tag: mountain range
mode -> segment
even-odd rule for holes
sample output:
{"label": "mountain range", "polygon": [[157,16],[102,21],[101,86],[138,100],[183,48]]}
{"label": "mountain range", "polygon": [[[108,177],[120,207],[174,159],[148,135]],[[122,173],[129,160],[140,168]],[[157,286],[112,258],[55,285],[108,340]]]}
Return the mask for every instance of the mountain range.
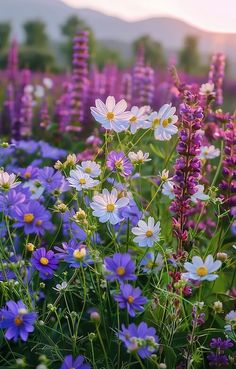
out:
{"label": "mountain range", "polygon": [[73,8],[65,4],[60,0],[0,0],[0,21],[10,21],[12,25],[13,33],[20,42],[23,38],[22,24],[27,20],[40,18],[46,23],[48,33],[53,41],[62,41],[62,36],[60,31],[60,27],[70,15],[77,15],[87,23],[93,30],[97,39],[105,43],[112,44],[114,40],[120,49],[127,49],[132,41],[145,34],[148,34],[156,40],[162,43],[167,50],[177,50],[182,46],[184,38],[188,35],[193,35],[198,36],[200,51],[205,55],[220,51],[224,52],[231,61],[231,63],[236,64],[236,34],[232,34],[208,32],[197,28],[179,19],[164,17],[155,17],[143,20],[133,22],[129,22],[120,18],[107,15],[97,11],[83,8],[79,9]]}

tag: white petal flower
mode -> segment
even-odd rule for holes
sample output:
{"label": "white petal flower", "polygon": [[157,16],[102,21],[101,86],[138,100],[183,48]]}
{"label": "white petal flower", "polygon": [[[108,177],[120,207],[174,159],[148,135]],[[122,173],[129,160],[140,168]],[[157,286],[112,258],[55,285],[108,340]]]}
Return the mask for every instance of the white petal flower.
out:
{"label": "white petal flower", "polygon": [[172,136],[178,132],[178,129],[176,125],[175,125],[178,120],[178,118],[176,114],[175,116],[176,109],[174,106],[173,108],[171,104],[165,104],[160,108],[159,112],[154,112],[150,115],[148,119],[149,123],[148,127],[152,127],[154,130],[154,135],[157,140],[163,141],[170,140]]}
{"label": "white petal flower", "polygon": [[202,95],[208,95],[214,93],[214,83],[210,82],[208,83],[202,84],[199,90],[199,94]]}
{"label": "white petal flower", "polygon": [[225,326],[225,330],[230,331],[231,331],[235,329],[236,329],[236,310],[233,310],[231,311],[227,314],[225,318],[227,323],[229,324]]}
{"label": "white petal flower", "polygon": [[114,225],[122,221],[123,220],[119,215],[119,209],[124,207],[128,205],[129,201],[130,200],[126,197],[122,197],[118,199],[118,193],[117,191],[114,187],[111,192],[111,194],[107,189],[103,189],[102,193],[97,195],[93,196],[93,201],[90,205],[93,210],[93,215],[99,218],[99,221],[102,223],[109,222]]}
{"label": "white petal flower", "polygon": [[132,233],[137,236],[134,238],[134,242],[138,244],[141,247],[152,247],[156,241],[159,241],[160,237],[159,237],[161,229],[160,228],[160,223],[159,221],[155,224],[154,218],[149,216],[147,224],[145,221],[141,220],[138,222],[138,226],[132,228]]}
{"label": "white petal flower", "polygon": [[94,187],[98,185],[100,181],[96,180],[95,180],[78,168],[70,171],[70,177],[67,178],[68,181],[71,187],[73,187],[77,190],[80,191],[84,189],[89,189]]}
{"label": "white petal flower", "polygon": [[141,164],[143,163],[151,160],[151,158],[149,158],[149,153],[143,153],[140,149],[137,153],[133,152],[130,152],[128,155],[129,158],[133,165],[134,164]]}
{"label": "white petal flower", "polygon": [[130,114],[131,112],[131,117],[130,117],[129,122],[130,132],[133,134],[135,134],[139,128],[145,128],[148,116],[146,113],[147,109],[146,106],[139,108],[137,106],[133,106],[131,109]]}
{"label": "white petal flower", "polygon": [[43,98],[45,94],[45,92],[44,87],[40,85],[36,85],[35,89],[34,94],[36,98]]}
{"label": "white petal flower", "polygon": [[4,190],[8,190],[16,187],[21,183],[18,181],[16,181],[16,175],[13,173],[10,174],[6,172],[0,171],[0,189]]}
{"label": "white petal flower", "polygon": [[95,161],[87,160],[89,161],[85,161],[81,162],[81,166],[77,165],[76,168],[81,170],[85,173],[87,173],[90,177],[94,178],[99,176],[101,173],[101,168],[99,164],[98,165]]}
{"label": "white petal flower", "polygon": [[53,80],[47,77],[46,76],[43,80],[43,82],[44,86],[48,89],[51,89],[53,86]]}
{"label": "white petal flower", "polygon": [[187,271],[187,272],[182,274],[183,279],[190,279],[198,281],[205,281],[203,280],[213,281],[219,277],[215,274],[211,274],[220,268],[222,264],[223,263],[219,260],[214,261],[212,255],[208,255],[205,260],[204,262],[201,257],[195,255],[192,259],[192,263],[188,262],[185,262],[184,266]]}
{"label": "white petal flower", "polygon": [[169,197],[169,199],[173,199],[175,198],[174,189],[174,182],[169,180],[165,182],[164,183],[162,187],[162,194]]}
{"label": "white petal flower", "polygon": [[196,193],[191,196],[191,200],[196,203],[197,203],[197,200],[207,201],[209,198],[209,196],[205,194],[204,193],[204,186],[202,185],[196,185],[197,189],[198,189]]}
{"label": "white petal flower", "polygon": [[129,120],[131,117],[131,112],[126,111],[127,107],[127,102],[123,99],[116,104],[114,96],[108,96],[105,105],[100,99],[96,99],[95,102],[96,107],[91,107],[91,112],[96,121],[100,123],[102,127],[109,130],[113,130],[118,133],[127,129],[129,125]]}
{"label": "white petal flower", "polygon": [[211,146],[201,146],[200,149],[200,155],[199,153],[198,158],[205,160],[208,159],[213,159],[219,156],[220,154],[220,150],[213,145],[209,145]]}

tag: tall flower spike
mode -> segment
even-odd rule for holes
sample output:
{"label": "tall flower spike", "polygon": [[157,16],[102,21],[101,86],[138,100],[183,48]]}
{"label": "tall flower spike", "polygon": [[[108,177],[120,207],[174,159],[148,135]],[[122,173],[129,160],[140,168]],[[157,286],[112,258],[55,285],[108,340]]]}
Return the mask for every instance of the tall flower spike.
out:
{"label": "tall flower spike", "polygon": [[73,57],[72,64],[73,62],[72,82],[71,105],[71,125],[67,127],[68,130],[75,131],[80,131],[81,129],[78,123],[84,123],[85,113],[84,107],[85,107],[88,95],[88,88],[89,84],[88,75],[88,61],[89,57],[88,46],[89,31],[80,31],[75,37],[73,41]]}
{"label": "tall flower spike", "polygon": [[209,73],[208,77],[208,81],[209,83],[213,83],[215,87],[215,95],[216,103],[217,105],[221,105],[223,104],[223,100],[222,87],[224,76],[225,62],[225,58],[224,54],[220,53],[213,55],[212,60],[212,64],[211,64]]}
{"label": "tall flower spike", "polygon": [[201,127],[203,116],[202,108],[198,105],[199,101],[197,96],[188,91],[185,94],[185,100],[180,107],[180,116],[181,114],[183,128],[179,132],[179,142],[177,146],[177,151],[179,155],[174,166],[175,174],[173,178],[174,186],[173,190],[175,197],[171,205],[170,210],[176,214],[173,220],[174,233],[178,239],[178,249],[182,251],[183,244],[187,239],[188,235],[187,228],[187,213],[190,208],[191,196],[195,194],[198,190],[198,186],[201,175],[201,162],[198,157],[201,144],[201,135],[197,132]]}

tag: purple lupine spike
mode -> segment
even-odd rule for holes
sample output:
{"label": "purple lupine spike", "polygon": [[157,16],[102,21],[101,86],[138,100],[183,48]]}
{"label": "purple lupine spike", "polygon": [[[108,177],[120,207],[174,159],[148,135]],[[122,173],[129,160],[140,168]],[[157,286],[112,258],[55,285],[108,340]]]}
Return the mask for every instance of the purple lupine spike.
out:
{"label": "purple lupine spike", "polygon": [[64,82],[63,85],[63,90],[62,94],[58,100],[57,103],[56,109],[56,113],[55,113],[59,128],[59,132],[65,132],[70,122],[70,113],[71,93],[72,86],[69,82]]}
{"label": "purple lupine spike", "polygon": [[48,108],[48,104],[47,101],[44,101],[41,106],[40,111],[40,127],[45,129],[49,126],[50,122],[50,117]]}
{"label": "purple lupine spike", "polygon": [[137,55],[135,64],[133,69],[132,80],[133,91],[132,92],[132,104],[135,105],[140,106],[141,104],[141,98],[142,100],[141,93],[143,88],[143,84],[144,68],[145,70],[144,63],[144,47],[140,45]]}
{"label": "purple lupine spike", "polygon": [[180,114],[182,118],[183,127],[179,133],[179,142],[177,146],[177,151],[179,154],[174,166],[175,174],[173,178],[174,184],[174,191],[175,197],[169,209],[176,214],[173,220],[174,233],[178,239],[178,250],[182,250],[183,244],[188,238],[187,223],[187,215],[190,208],[191,196],[197,192],[197,187],[201,174],[201,161],[197,158],[201,144],[201,135],[197,132],[201,127],[203,116],[202,108],[197,104],[199,103],[198,96],[193,94],[189,91],[185,91],[184,102],[180,107]]}
{"label": "purple lupine spike", "polygon": [[131,106],[132,94],[132,79],[131,74],[127,72],[122,75],[121,84],[121,92],[120,97],[121,99],[125,99],[129,107]]}
{"label": "purple lupine spike", "polygon": [[236,168],[236,128],[234,122],[230,121],[230,122],[226,124],[226,129],[223,134],[223,138],[225,141],[224,157],[222,165],[223,165],[222,174],[223,174],[223,178],[218,187],[221,189],[221,197],[223,201],[223,206],[226,210],[230,209],[230,214],[232,217],[235,216],[236,210],[235,212],[236,206]]}
{"label": "purple lupine spike", "polygon": [[72,62],[73,66],[72,79],[71,105],[71,125],[67,126],[67,130],[80,131],[79,123],[84,123],[85,113],[85,107],[88,95],[89,82],[88,75],[88,62],[89,56],[88,45],[89,31],[79,31],[73,41],[73,58]]}
{"label": "purple lupine spike", "polygon": [[11,41],[11,44],[8,55],[8,63],[7,67],[8,75],[9,80],[13,83],[15,83],[17,79],[18,73],[18,45],[16,39],[13,39],[12,43]]}
{"label": "purple lupine spike", "polygon": [[154,79],[155,77],[153,68],[149,67],[151,66],[145,66],[143,72],[143,86],[141,91],[140,92],[140,105],[152,105],[154,96]]}
{"label": "purple lupine spike", "polygon": [[19,133],[20,137],[27,137],[31,136],[32,132],[32,128],[33,108],[33,99],[31,90],[25,86],[23,94],[21,98],[20,104],[19,119]]}
{"label": "purple lupine spike", "polygon": [[222,88],[224,76],[225,64],[225,58],[224,54],[220,53],[218,53],[213,55],[211,64],[208,76],[208,82],[213,83],[215,87],[215,96],[216,104],[218,105],[222,105],[223,103],[223,97]]}

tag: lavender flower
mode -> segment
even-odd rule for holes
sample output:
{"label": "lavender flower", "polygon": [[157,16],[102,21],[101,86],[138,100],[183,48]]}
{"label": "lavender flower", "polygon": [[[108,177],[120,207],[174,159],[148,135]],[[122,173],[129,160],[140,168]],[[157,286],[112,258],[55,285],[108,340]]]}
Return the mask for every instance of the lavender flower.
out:
{"label": "lavender flower", "polygon": [[79,356],[74,360],[72,355],[67,355],[64,359],[64,360],[60,368],[61,369],[91,369],[91,366],[88,364],[84,363],[84,357],[81,355]]}
{"label": "lavender flower", "polygon": [[133,261],[132,260],[130,255],[126,253],[124,254],[119,253],[115,253],[112,257],[105,257],[104,261],[106,270],[109,273],[106,275],[106,279],[110,281],[118,280],[121,283],[127,280],[134,280],[138,277],[134,274],[135,269],[135,265]]}
{"label": "lavender flower", "polygon": [[44,247],[41,247],[33,252],[31,261],[34,268],[38,270],[39,272],[40,277],[44,280],[52,278],[54,274],[54,271],[57,269],[58,259],[55,255],[53,251],[49,250],[48,252]]}
{"label": "lavender flower", "polygon": [[108,154],[106,164],[108,169],[112,170],[110,171],[118,172],[121,176],[126,177],[130,176],[131,175],[133,170],[133,166],[129,159],[127,158],[123,152],[120,152],[112,151]]}
{"label": "lavender flower", "polygon": [[143,305],[147,302],[147,298],[142,296],[142,291],[138,287],[133,289],[132,285],[128,284],[122,284],[120,287],[120,293],[116,295],[114,295],[114,299],[119,303],[119,307],[122,309],[127,309],[130,316],[134,317],[136,313],[136,311],[143,311],[144,309]]}

